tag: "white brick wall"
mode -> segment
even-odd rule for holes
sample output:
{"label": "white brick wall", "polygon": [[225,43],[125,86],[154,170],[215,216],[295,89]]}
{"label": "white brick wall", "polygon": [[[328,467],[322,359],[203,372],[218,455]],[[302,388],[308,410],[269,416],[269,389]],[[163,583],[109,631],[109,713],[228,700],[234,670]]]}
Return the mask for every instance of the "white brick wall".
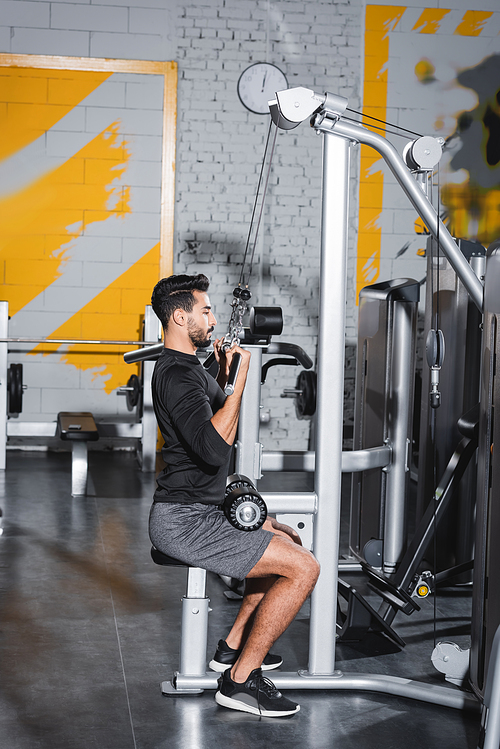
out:
{"label": "white brick wall", "polygon": [[[238,77],[249,64],[266,59],[282,68],[291,86],[302,85],[321,91],[329,90],[349,95],[355,107],[359,106],[353,74],[349,83],[337,63],[341,48],[345,48],[348,28],[359,57],[360,6],[327,2],[256,2],[243,4],[237,0],[218,1],[201,8],[199,3],[178,3],[179,114],[175,269],[190,272],[206,272],[216,279],[228,273],[231,285],[238,279],[239,267],[227,267],[228,256],[234,264],[242,260],[269,120],[245,111],[236,94]],[[261,262],[251,285],[255,304],[283,306],[285,325],[282,340],[300,344],[314,359],[317,327],[321,169],[321,141],[306,124],[291,132],[279,134],[263,227]],[[271,423],[260,431],[265,447],[303,449],[307,442],[309,422],[296,420],[293,401],[279,398],[284,386],[293,387],[299,369],[281,367],[271,371],[263,391],[264,404],[271,409]],[[228,289],[219,287],[212,292],[222,330],[229,320]],[[186,240],[198,240],[202,245],[194,252],[187,247]]]}
{"label": "white brick wall", "polygon": [[4,52],[72,56],[89,56],[128,59],[167,60],[176,58],[174,19],[176,0],[104,0],[96,2],[89,0],[51,0],[0,0],[0,50]]}

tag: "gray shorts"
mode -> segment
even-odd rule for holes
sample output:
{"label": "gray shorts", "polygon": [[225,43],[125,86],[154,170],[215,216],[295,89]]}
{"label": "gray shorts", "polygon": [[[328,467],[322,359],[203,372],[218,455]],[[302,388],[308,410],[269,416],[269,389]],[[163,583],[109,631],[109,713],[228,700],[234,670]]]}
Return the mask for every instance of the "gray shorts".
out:
{"label": "gray shorts", "polygon": [[155,502],[151,508],[149,522],[149,531],[152,544],[160,551],[192,566],[200,567],[214,573],[242,580],[246,578],[249,573],[262,556],[274,534],[262,528],[251,532],[239,531],[230,524],[219,506],[197,503],[193,504]]}

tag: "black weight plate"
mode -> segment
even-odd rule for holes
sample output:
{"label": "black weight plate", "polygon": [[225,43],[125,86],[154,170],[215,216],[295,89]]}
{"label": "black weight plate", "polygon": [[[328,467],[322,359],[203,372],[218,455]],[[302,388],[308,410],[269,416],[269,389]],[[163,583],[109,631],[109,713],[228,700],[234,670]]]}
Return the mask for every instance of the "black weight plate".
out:
{"label": "black weight plate", "polygon": [[296,388],[299,392],[295,399],[296,412],[299,419],[314,415],[316,408],[316,388],[317,380],[316,373],[311,370],[302,370],[297,377]]}
{"label": "black weight plate", "polygon": [[133,389],[126,391],[126,401],[128,410],[132,411],[138,404],[141,393],[141,384],[139,379],[137,375],[133,374],[129,379],[126,386]]}
{"label": "black weight plate", "polygon": [[18,414],[22,412],[23,388],[23,364],[11,364],[8,371],[8,414]]}

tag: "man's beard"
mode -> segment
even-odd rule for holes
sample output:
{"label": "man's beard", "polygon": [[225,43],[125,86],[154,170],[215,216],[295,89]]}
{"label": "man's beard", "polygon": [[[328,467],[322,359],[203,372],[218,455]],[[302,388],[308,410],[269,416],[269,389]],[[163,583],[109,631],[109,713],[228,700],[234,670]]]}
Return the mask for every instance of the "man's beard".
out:
{"label": "man's beard", "polygon": [[191,341],[193,345],[197,348],[206,348],[211,345],[211,340],[209,335],[214,329],[213,327],[209,329],[205,334],[201,329],[196,327],[194,323],[188,323],[188,334]]}

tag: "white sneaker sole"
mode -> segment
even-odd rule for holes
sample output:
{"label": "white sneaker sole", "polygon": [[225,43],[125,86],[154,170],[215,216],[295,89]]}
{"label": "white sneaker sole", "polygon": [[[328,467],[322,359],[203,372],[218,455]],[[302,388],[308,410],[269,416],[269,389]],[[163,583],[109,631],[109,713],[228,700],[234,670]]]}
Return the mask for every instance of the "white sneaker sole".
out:
{"label": "white sneaker sole", "polygon": [[[220,663],[215,660],[211,660],[209,664],[209,668],[214,671],[220,673],[224,673],[227,669],[231,667],[232,664],[227,665]],[[279,663],[271,665],[261,665],[261,671],[270,671],[279,668],[283,663],[282,659]]]}
{"label": "white sneaker sole", "polygon": [[258,715],[264,717],[285,717],[295,714],[300,710],[300,706],[298,704],[295,709],[287,711],[276,711],[260,709],[258,708],[228,697],[217,691],[215,697],[216,702],[221,706],[231,709]]}

